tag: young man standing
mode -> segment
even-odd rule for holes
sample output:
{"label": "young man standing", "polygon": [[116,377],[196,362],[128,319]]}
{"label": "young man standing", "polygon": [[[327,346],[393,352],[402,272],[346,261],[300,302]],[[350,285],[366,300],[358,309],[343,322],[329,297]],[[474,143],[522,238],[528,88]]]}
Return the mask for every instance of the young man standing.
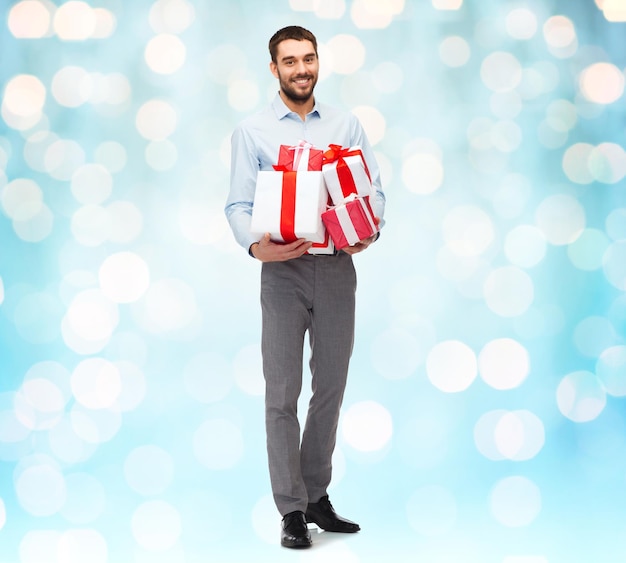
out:
{"label": "young man standing", "polygon": [[[359,145],[367,163],[375,192],[371,202],[377,218],[382,219],[385,200],[380,184],[379,170],[366,135],[355,116],[318,103],[313,96],[319,69],[316,38],[310,31],[298,26],[289,26],[276,32],[269,43],[271,73],[279,80],[279,92],[271,104],[261,112],[246,119],[236,128],[232,137],[231,185],[225,211],[236,239],[252,256],[262,262],[261,285],[263,371],[266,383],[266,425],[269,468],[274,501],[282,517],[281,544],[286,547],[310,547],[311,539],[306,523],[313,523],[327,531],[350,533],[360,531],[359,525],[337,515],[328,498],[327,489],[331,480],[331,462],[353,344],[356,279],[352,255],[364,250],[375,240],[375,236],[332,255],[307,254],[312,244],[302,239],[287,244],[272,242],[268,233],[259,240],[250,235],[250,224],[258,170],[270,170],[277,161],[280,144],[294,146],[302,139],[322,150],[335,143],[347,147]],[[302,437],[297,415],[297,402],[301,391],[304,337],[308,330],[311,350],[310,364],[313,392]]]}

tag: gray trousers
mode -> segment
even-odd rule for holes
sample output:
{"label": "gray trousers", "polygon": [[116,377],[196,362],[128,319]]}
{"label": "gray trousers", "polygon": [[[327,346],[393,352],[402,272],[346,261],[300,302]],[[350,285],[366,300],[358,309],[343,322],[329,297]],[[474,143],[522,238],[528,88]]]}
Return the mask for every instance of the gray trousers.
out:
{"label": "gray trousers", "polygon": [[[306,511],[307,502],[316,502],[325,495],[331,479],[331,459],[335,445],[340,409],[343,398],[354,337],[356,275],[351,256],[341,252],[335,256],[318,256],[306,255],[290,261],[263,263],[261,277],[262,335],[263,370],[266,383],[266,424],[268,457],[271,483],[275,503],[281,515],[297,510]],[[310,362],[312,393],[302,437],[297,413],[298,401],[302,386],[303,350],[305,334],[308,330],[311,351]]]}

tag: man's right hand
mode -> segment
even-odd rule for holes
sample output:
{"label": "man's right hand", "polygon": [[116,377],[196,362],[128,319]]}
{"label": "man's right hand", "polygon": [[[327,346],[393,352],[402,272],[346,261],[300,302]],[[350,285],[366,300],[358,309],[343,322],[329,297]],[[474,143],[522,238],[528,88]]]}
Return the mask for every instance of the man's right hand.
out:
{"label": "man's right hand", "polygon": [[251,245],[250,251],[253,256],[263,262],[285,261],[296,258],[302,255],[310,249],[313,243],[302,238],[290,243],[276,243],[270,240],[270,236],[267,232],[260,241]]}

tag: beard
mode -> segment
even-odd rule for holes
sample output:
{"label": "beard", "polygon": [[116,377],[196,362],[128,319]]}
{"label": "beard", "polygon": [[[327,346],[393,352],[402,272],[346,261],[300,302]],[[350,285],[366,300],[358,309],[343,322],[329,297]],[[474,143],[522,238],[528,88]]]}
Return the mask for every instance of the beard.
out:
{"label": "beard", "polygon": [[[280,88],[287,98],[294,102],[299,103],[306,102],[312,97],[314,88],[317,82],[317,76],[312,74],[300,75],[295,76],[289,81],[285,80],[279,73],[279,80]],[[293,80],[303,79],[305,78],[311,80],[310,84],[306,89],[302,89],[293,84]]]}

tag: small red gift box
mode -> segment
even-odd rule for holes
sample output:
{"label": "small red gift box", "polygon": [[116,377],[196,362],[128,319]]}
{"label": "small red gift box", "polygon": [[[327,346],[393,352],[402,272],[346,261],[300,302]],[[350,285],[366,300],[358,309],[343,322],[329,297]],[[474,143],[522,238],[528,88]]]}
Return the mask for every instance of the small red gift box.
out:
{"label": "small red gift box", "polygon": [[346,203],[333,207],[322,214],[322,220],[337,249],[341,249],[355,244],[377,233],[379,229],[374,218],[374,214],[369,202],[368,198],[357,197],[353,196]]}
{"label": "small red gift box", "polygon": [[311,144],[302,140],[295,146],[280,145],[279,149],[278,166],[283,167],[287,170],[296,171],[322,171],[323,151],[315,148]]}
{"label": "small red gift box", "polygon": [[345,203],[352,194],[361,197],[369,197],[372,193],[372,186],[369,172],[360,147],[356,146],[348,148],[343,148],[339,145],[331,144],[324,154],[324,159],[322,170],[328,191],[334,204],[339,205]]}

